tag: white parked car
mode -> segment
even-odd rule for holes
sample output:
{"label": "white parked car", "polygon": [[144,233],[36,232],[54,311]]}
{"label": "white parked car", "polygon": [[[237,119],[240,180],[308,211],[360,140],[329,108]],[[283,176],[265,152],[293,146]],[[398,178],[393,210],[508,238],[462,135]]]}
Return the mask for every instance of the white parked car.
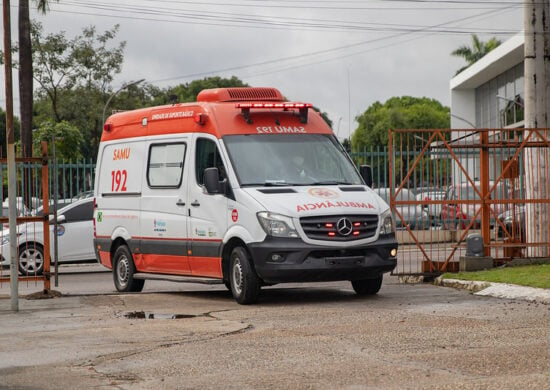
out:
{"label": "white parked car", "polygon": [[[58,243],[58,262],[95,260],[93,241],[93,198],[86,198],[74,202],[58,210],[58,225],[57,229]],[[17,237],[19,272],[24,275],[33,276],[42,274],[44,263],[43,222],[29,222],[18,225]],[[0,266],[9,266],[10,254],[9,229],[4,229],[0,234]],[[50,216],[50,252],[53,265],[54,243],[54,235],[53,216]]]}
{"label": "white parked car", "polygon": [[[403,218],[404,222],[397,216],[395,218],[397,230],[405,230],[407,225],[408,225],[411,230],[426,230],[430,229],[430,221],[428,213],[419,205],[410,205],[401,203],[396,206],[396,210],[400,213]],[[395,200],[398,202],[415,201],[416,199],[415,194],[411,191],[409,189],[403,188],[398,193]],[[390,188],[378,188],[374,190],[390,205]]]}
{"label": "white parked car", "polygon": [[[16,212],[16,216],[24,216],[29,214],[29,212],[27,208],[23,205],[21,207],[17,207]],[[9,218],[9,205],[3,204],[1,213],[1,217]],[[2,229],[5,229],[9,228],[9,224],[6,220],[2,225]]]}

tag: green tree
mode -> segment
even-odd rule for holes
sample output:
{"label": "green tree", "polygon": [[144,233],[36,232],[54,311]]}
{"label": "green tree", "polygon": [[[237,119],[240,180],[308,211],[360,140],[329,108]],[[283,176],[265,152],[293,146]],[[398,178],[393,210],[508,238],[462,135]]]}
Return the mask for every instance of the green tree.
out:
{"label": "green tree", "polygon": [[488,53],[493,50],[501,44],[501,41],[493,37],[486,42],[481,41],[476,34],[472,34],[472,46],[464,45],[461,46],[452,52],[451,55],[464,58],[468,64],[460,69],[455,73],[457,74],[461,72],[479,60],[483,57]]}
{"label": "green tree", "polygon": [[125,42],[113,43],[119,28],[117,25],[101,34],[97,33],[95,27],[83,28],[82,34],[68,40],[64,32],[44,35],[42,25],[35,23],[32,30],[33,46],[34,78],[37,82],[38,86],[35,102],[35,123],[48,121],[59,122],[66,121],[77,127],[87,141],[81,147],[81,152],[84,157],[95,157],[100,133],[102,127],[101,116],[103,108],[112,91],[111,84],[115,74],[120,73],[122,67]]}
{"label": "green tree", "polygon": [[81,158],[80,147],[84,140],[82,135],[78,128],[66,121],[62,121],[57,123],[51,122],[46,122],[40,125],[35,132],[33,139],[33,146],[35,151],[35,155],[40,155],[41,142],[45,140],[48,144],[48,154],[50,157],[53,153],[52,144],[52,139],[55,139],[56,151],[56,158],[60,160],[75,160]]}
{"label": "green tree", "polygon": [[[356,118],[359,124],[351,139],[353,151],[362,151],[365,147],[368,151],[372,148],[387,147],[389,143],[389,129],[435,129],[448,128],[450,124],[450,109],[436,100],[424,97],[420,98],[407,96],[390,98],[385,103],[375,102],[361,115]],[[418,133],[410,133],[402,141],[408,148],[421,147],[422,142],[415,137],[425,138],[427,133]],[[408,155],[401,158],[396,158],[394,168],[397,172],[405,172],[405,167],[412,163]],[[372,167],[377,172],[388,172],[384,167]],[[428,168],[427,161],[422,164]],[[366,161],[359,161],[360,164]],[[397,178],[402,177],[398,174]]]}
{"label": "green tree", "polygon": [[70,40],[65,36],[65,32],[61,32],[44,36],[41,24],[35,23],[32,28],[34,77],[39,86],[39,94],[45,95],[50,100],[52,117],[57,122],[63,120],[61,104],[65,103],[58,96],[65,91],[81,88],[91,88],[103,93],[108,93],[115,74],[120,73],[122,66],[124,49],[126,44],[124,41],[113,47],[109,46],[110,42],[115,38],[119,28],[118,24],[101,34],[97,33],[95,27],[91,26],[83,29],[81,34]]}
{"label": "green tree", "polygon": [[[0,158],[7,158],[6,141],[6,112],[0,107]],[[19,138],[19,134],[20,124],[18,118],[14,117],[14,133],[16,142]]]}
{"label": "green tree", "polygon": [[[424,97],[420,98],[407,96],[390,98],[385,103],[375,102],[361,115],[356,118],[359,124],[352,137],[351,143],[354,150],[361,150],[365,147],[369,148],[389,145],[389,129],[419,129],[448,128],[450,125],[450,109],[434,99]],[[414,137],[413,133],[410,137]]]}
{"label": "green tree", "polygon": [[347,152],[351,151],[351,143],[349,138],[346,138],[342,141],[342,145]]}
{"label": "green tree", "polygon": [[[19,45],[19,84],[20,106],[20,119],[21,121],[20,130],[21,152],[24,157],[32,157],[32,130],[33,126],[32,122],[33,104],[33,71],[32,56],[31,23],[29,9],[29,0],[19,0],[18,21]],[[23,181],[24,185],[23,194],[25,198],[25,204],[29,207],[31,197],[33,190],[28,184],[33,182],[31,171],[23,170],[24,177]],[[40,12],[45,13],[48,6],[48,0],[36,0],[37,7]]]}
{"label": "green tree", "polygon": [[[32,123],[33,101],[33,72],[32,51],[31,28],[31,22],[29,12],[29,0],[19,0],[18,22],[19,44],[18,50],[19,52],[19,84],[20,106],[20,116],[21,124],[20,131],[23,156],[28,157],[32,156]],[[38,10],[42,13],[46,13],[49,1],[45,0],[35,0]]]}

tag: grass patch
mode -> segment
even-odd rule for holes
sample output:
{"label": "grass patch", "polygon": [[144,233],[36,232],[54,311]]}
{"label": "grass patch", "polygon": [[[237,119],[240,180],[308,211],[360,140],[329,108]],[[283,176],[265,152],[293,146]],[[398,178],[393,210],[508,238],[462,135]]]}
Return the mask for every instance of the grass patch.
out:
{"label": "grass patch", "polygon": [[550,288],[550,264],[543,264],[541,265],[534,265],[510,267],[498,268],[489,270],[473,272],[447,273],[442,275],[442,279],[455,279],[492,282],[505,283],[541,288]]}

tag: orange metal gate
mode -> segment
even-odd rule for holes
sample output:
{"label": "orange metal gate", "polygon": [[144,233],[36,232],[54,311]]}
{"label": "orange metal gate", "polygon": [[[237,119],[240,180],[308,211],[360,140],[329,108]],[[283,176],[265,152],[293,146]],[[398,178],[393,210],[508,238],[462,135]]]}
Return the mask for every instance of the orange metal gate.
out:
{"label": "orange metal gate", "polygon": [[394,272],[401,275],[433,275],[448,271],[457,271],[460,257],[473,254],[467,252],[467,241],[483,241],[483,256],[492,257],[495,264],[502,264],[514,258],[531,257],[548,257],[550,253],[550,176],[549,129],[472,129],[458,130],[442,129],[420,130],[390,130],[390,195],[389,202],[394,214],[398,228],[397,236],[401,244],[398,266]]}
{"label": "orange metal gate", "polygon": [[[49,233],[49,219],[50,209],[48,163],[47,146],[44,141],[41,146],[42,153],[42,157],[22,158],[16,158],[17,184],[17,190],[18,200],[21,199],[20,206],[18,203],[16,222],[19,228],[24,223],[33,223],[42,224],[43,233]],[[45,234],[39,239],[44,245],[32,243],[34,237],[30,237],[24,244],[19,241],[19,233],[18,236],[18,252],[21,252],[22,246],[39,245],[43,252],[43,269],[40,275],[33,275],[20,271],[18,280],[38,285],[43,283],[43,291],[49,291],[51,286],[50,280],[51,276],[50,269],[50,234]],[[0,247],[0,259],[2,259],[2,263],[0,263],[0,287],[10,282],[10,273],[8,269],[9,265],[10,259],[4,252],[5,246],[10,244],[6,240],[9,234],[7,230],[9,221],[8,215],[3,212],[0,216],[0,222],[3,226],[3,230],[0,234],[2,244]],[[41,199],[42,203],[42,215],[33,215],[33,210],[28,208],[22,201],[22,195],[25,195],[23,188],[27,188],[32,196],[29,198]],[[6,164],[6,159],[0,159],[0,164]],[[32,175],[38,175],[38,180],[33,180]],[[35,187],[31,183],[39,184]],[[34,169],[37,165],[40,169]],[[4,177],[4,171],[2,171],[2,177]],[[5,190],[2,188],[2,196]]]}

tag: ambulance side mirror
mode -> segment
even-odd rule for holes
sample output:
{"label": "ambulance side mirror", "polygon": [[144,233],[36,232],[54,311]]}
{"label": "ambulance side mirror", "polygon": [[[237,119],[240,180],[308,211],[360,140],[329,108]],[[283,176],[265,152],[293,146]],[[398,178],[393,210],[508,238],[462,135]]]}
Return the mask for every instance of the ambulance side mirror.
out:
{"label": "ambulance side mirror", "polygon": [[224,193],[224,182],[221,182],[218,180],[219,174],[218,168],[214,167],[204,169],[203,181],[208,194],[215,194]]}
{"label": "ambulance side mirror", "polygon": [[362,165],[359,167],[360,173],[367,186],[372,188],[373,181],[372,174],[372,168],[368,165]]}

